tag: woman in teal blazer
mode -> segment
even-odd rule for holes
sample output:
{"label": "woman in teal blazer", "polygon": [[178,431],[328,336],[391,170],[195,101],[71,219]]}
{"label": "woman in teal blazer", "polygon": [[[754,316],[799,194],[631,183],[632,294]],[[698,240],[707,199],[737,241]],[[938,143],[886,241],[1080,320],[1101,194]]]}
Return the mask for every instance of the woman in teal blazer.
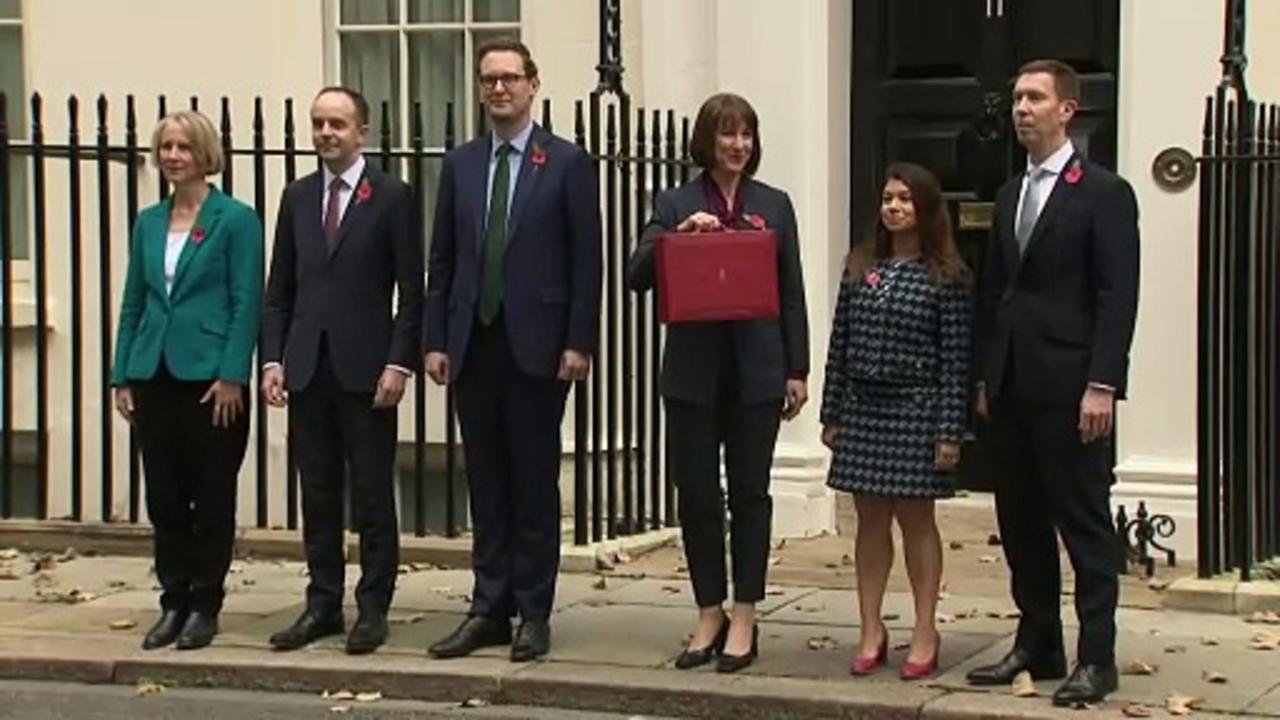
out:
{"label": "woman in teal blazer", "polygon": [[263,272],[263,226],[252,209],[208,184],[205,177],[221,171],[223,161],[217,132],[207,117],[190,110],[163,117],[152,136],[152,158],[174,190],[169,199],[145,209],[136,220],[120,313],[113,376],[117,411],[137,428],[142,452],[147,508],[154,530],[155,571],[162,587],[160,618],[143,639],[144,650],[175,644],[180,650],[207,646],[215,636],[234,539],[237,477],[247,445],[251,363],[259,327]]}

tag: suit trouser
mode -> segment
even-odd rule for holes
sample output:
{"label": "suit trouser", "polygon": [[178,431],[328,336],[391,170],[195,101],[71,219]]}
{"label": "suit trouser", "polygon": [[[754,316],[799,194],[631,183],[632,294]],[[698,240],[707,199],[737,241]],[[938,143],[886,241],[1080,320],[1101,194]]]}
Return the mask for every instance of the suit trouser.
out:
{"label": "suit trouser", "polygon": [[704,608],[719,605],[727,598],[724,527],[725,506],[720,484],[720,449],[723,444],[727,480],[735,602],[753,603],[764,599],[773,503],[769,491],[771,462],[781,419],[781,402],[775,401],[742,405],[728,399],[737,393],[724,393],[714,404],[696,404],[665,397],[667,444],[674,480],[678,488],[678,507],[683,542],[697,606]]}
{"label": "suit trouser", "polygon": [[250,393],[244,393],[244,413],[228,428],[216,428],[212,422],[212,403],[200,403],[213,380],[187,381],[175,379],[162,364],[151,380],[132,384],[135,397],[135,417],[145,473],[145,501],[153,528],[156,575],[162,588],[160,603],[165,610],[196,611],[217,615],[224,599],[224,581],[232,559],[235,525],[237,478],[247,444]]}
{"label": "suit trouser", "polygon": [[344,391],[332,368],[326,341],[322,339],[315,374],[305,389],[291,394],[288,417],[301,479],[304,542],[310,578],[307,590],[307,606],[315,614],[328,615],[342,611],[345,578],[344,541],[344,489],[349,476],[353,528],[359,533],[361,576],[354,593],[360,613],[385,614],[391,605],[399,565],[399,540],[393,479],[397,420],[396,407],[373,409],[373,393]]}
{"label": "suit trouser", "polygon": [[1080,625],[1077,653],[1079,663],[1106,664],[1114,663],[1115,613],[1118,597],[1117,546],[1110,518],[1110,440],[1083,444],[1078,431],[1079,407],[1027,407],[1013,398],[1000,397],[994,402],[990,438],[997,468],[996,507],[1003,548],[1011,573],[1012,594],[1021,614],[1015,645],[1037,654],[1063,654],[1060,608],[1061,579],[1057,535],[1061,535],[1075,573],[1075,608]]}
{"label": "suit trouser", "polygon": [[560,499],[561,425],[569,384],[558,379],[532,377],[517,367],[502,315],[489,326],[475,325],[464,368],[456,383],[458,415],[463,438],[473,531],[473,564],[474,584],[471,614],[505,620],[518,612],[523,620],[545,621],[552,611],[560,556]]}

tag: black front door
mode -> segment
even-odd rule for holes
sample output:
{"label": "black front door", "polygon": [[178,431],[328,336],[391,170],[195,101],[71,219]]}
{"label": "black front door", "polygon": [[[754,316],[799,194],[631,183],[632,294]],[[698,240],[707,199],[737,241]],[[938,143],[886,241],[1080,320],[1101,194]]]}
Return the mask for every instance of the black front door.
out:
{"label": "black front door", "polygon": [[[983,253],[989,236],[993,196],[1004,181],[1025,166],[1025,158],[1010,129],[1010,88],[1017,67],[1031,59],[1052,58],[1068,62],[1082,75],[1081,109],[1070,131],[1074,145],[1093,160],[1114,169],[1116,157],[1116,118],[1119,47],[1119,0],[856,0],[854,14],[851,216],[855,243],[865,237],[876,223],[883,170],[893,160],[912,160],[937,174],[948,202],[962,255],[973,271],[981,275]],[[980,441],[966,446],[960,474],[961,488],[991,489],[996,469],[986,466]]]}

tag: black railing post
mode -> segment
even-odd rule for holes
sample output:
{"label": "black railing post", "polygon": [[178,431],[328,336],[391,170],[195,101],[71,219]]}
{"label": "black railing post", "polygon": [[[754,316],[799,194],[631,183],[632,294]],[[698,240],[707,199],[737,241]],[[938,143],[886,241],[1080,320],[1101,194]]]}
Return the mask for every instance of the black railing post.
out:
{"label": "black railing post", "polygon": [[7,99],[4,93],[0,93],[0,364],[0,391],[3,395],[0,410],[0,480],[3,485],[0,502],[0,516],[7,518],[11,517],[13,507],[14,461],[13,455],[14,443],[13,414],[13,334],[12,257],[14,253],[13,228],[10,189],[10,146],[7,116]]}
{"label": "black railing post", "polygon": [[[256,427],[255,439],[256,479],[256,520],[258,528],[266,528],[269,524],[269,494],[268,490],[269,442],[269,416],[267,404],[258,397],[258,402],[250,402],[255,411],[254,423]],[[255,96],[254,101],[254,113],[252,125],[254,192],[254,207],[260,226],[266,228],[267,185],[265,147],[265,116],[262,96]],[[252,399],[255,394],[254,390],[260,385],[260,371],[261,363],[260,359],[250,371],[250,385],[246,390]],[[266,241],[264,236],[262,252],[265,267],[265,252]],[[223,159],[229,164],[234,161],[231,155]],[[261,327],[259,333],[259,347],[261,347]]]}
{"label": "black railing post", "polygon": [[36,390],[36,448],[37,518],[48,519],[49,473],[49,374],[48,319],[46,191],[43,103],[42,97],[37,93],[31,97],[32,125],[32,140],[33,246],[32,250],[33,270],[33,289],[36,305],[35,368]]}
{"label": "black railing post", "polygon": [[[592,536],[588,520],[589,499],[588,468],[588,409],[587,382],[579,380],[574,383],[574,467],[575,492],[574,497],[574,541],[576,545],[586,545]],[[583,103],[579,99],[575,104],[574,121],[575,143],[586,150],[586,128]]]}
{"label": "black railing post", "polygon": [[597,92],[607,92],[622,95],[624,91],[622,82],[623,68],[621,50],[621,0],[599,0],[599,31],[598,35],[599,53],[599,62],[596,68],[599,76]]}
{"label": "black railing post", "polygon": [[114,411],[110,379],[112,335],[111,318],[111,209],[108,122],[108,102],[105,95],[99,95],[97,102],[97,117],[98,121],[96,158],[98,186],[99,242],[99,308],[100,364],[99,369],[101,490],[100,506],[102,522],[113,522],[114,489],[113,434]]}
{"label": "black railing post", "polygon": [[71,337],[70,341],[71,361],[71,409],[70,425],[71,451],[71,518],[78,521],[83,521],[83,373],[82,360],[83,350],[82,229],[81,168],[78,100],[73,94],[68,100],[69,129],[68,133],[69,239]]}
{"label": "black railing post", "polygon": [[[651,394],[651,451],[649,487],[650,511],[650,527],[654,529],[662,527],[662,504],[663,500],[662,485],[665,438],[662,428],[662,411],[659,379],[660,375],[663,331],[660,322],[658,303],[654,292],[650,292],[652,337],[650,346]],[[649,143],[650,147],[651,171],[650,193],[654,198],[663,188],[661,122],[661,110],[653,109],[651,116]]]}
{"label": "black railing post", "polygon": [[[653,529],[646,514],[648,441],[650,437],[648,433],[648,346],[647,331],[649,315],[648,304],[655,293],[647,292],[636,298],[635,314],[636,438],[636,530]],[[635,151],[635,173],[636,177],[635,198],[635,236],[638,243],[646,225],[647,177],[644,161],[647,153],[645,111],[642,107],[636,110]]]}
{"label": "black railing post", "polygon": [[[138,168],[140,159],[137,136],[137,122],[135,97],[131,94],[126,96],[125,166],[126,176],[126,264],[133,244],[133,231],[139,211],[139,185]],[[138,523],[140,516],[141,474],[139,448],[135,427],[130,423],[128,427],[128,483],[127,510],[130,523]]]}
{"label": "black railing post", "polygon": [[[426,375],[420,369],[413,377],[414,448],[413,453],[413,511],[415,536],[423,537],[426,533],[425,496],[426,444],[427,440],[426,397]],[[424,156],[424,128],[421,101],[415,101],[412,106],[411,139],[413,156],[409,169],[410,183],[414,190],[418,208],[424,208],[426,204],[425,176],[422,167]],[[425,248],[425,236],[418,238],[419,243]],[[428,220],[424,218],[421,227],[425,229]]]}
{"label": "black railing post", "polygon": [[[1204,165],[1200,187],[1200,205],[1197,253],[1197,313],[1198,319],[1197,360],[1197,563],[1199,578],[1210,578],[1216,571],[1216,559],[1220,554],[1218,513],[1219,481],[1217,450],[1218,425],[1216,384],[1217,346],[1215,339],[1217,330],[1215,294],[1217,286],[1213,260],[1216,254],[1214,239],[1217,223],[1218,174],[1219,166],[1213,162]],[[1214,153],[1214,143],[1219,137],[1215,123],[1215,98],[1209,96],[1205,103],[1201,151],[1206,158]]]}
{"label": "black railing post", "polygon": [[[451,381],[445,387],[446,402],[445,421],[446,450],[445,455],[445,477],[446,481],[445,494],[446,505],[445,512],[445,533],[448,538],[456,537],[458,532],[455,508],[455,488],[457,480],[457,451],[458,441],[454,385]],[[447,102],[446,107],[445,138],[445,152],[454,148],[457,141],[453,102]]]}
{"label": "black railing post", "polygon": [[[286,529],[295,530],[299,527],[299,479],[294,448],[286,414],[285,418],[286,488]],[[295,127],[293,115],[293,98],[286,98],[284,112],[284,177],[286,185],[291,184],[296,178],[297,167]],[[262,419],[266,411],[265,402],[259,402],[259,427],[266,427],[266,422]],[[265,261],[266,243],[271,241],[267,238],[264,243],[264,268],[269,267]],[[259,358],[256,370],[260,372],[261,358]]]}
{"label": "black railing post", "polygon": [[[621,481],[623,492],[621,531],[624,535],[638,532],[635,512],[636,490],[633,455],[638,451],[634,441],[635,376],[633,370],[633,333],[632,298],[624,280],[620,288],[618,317],[621,327],[619,352],[621,369]],[[620,186],[618,190],[619,210],[619,269],[624,268],[633,248],[632,233],[634,226],[632,219],[631,161],[631,108],[629,96],[623,95],[619,102],[621,159],[616,164],[616,170],[619,174]]]}

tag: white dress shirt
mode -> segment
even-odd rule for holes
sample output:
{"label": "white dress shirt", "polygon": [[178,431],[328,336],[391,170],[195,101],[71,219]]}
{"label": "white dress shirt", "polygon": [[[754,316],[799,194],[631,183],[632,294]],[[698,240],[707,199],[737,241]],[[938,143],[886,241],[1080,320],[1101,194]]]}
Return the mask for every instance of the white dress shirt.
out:
{"label": "white dress shirt", "polygon": [[1037,166],[1028,157],[1027,168],[1020,185],[1018,206],[1013,227],[1018,228],[1025,209],[1024,204],[1028,182],[1036,182],[1036,198],[1039,202],[1038,207],[1034,208],[1037,218],[1065,166],[1074,154],[1075,150],[1071,141],[1067,140],[1062,146]]}
{"label": "white dress shirt", "polygon": [[[339,224],[343,218],[366,167],[366,159],[361,154],[352,165],[340,174],[346,186],[340,191],[339,202]],[[325,220],[324,216],[330,199],[330,188],[335,176],[326,166],[322,168],[323,184],[321,208],[321,223]]]}
{"label": "white dress shirt", "polygon": [[166,245],[164,257],[164,275],[166,292],[171,294],[175,272],[180,256],[191,231],[174,231],[170,230],[167,235]]}

